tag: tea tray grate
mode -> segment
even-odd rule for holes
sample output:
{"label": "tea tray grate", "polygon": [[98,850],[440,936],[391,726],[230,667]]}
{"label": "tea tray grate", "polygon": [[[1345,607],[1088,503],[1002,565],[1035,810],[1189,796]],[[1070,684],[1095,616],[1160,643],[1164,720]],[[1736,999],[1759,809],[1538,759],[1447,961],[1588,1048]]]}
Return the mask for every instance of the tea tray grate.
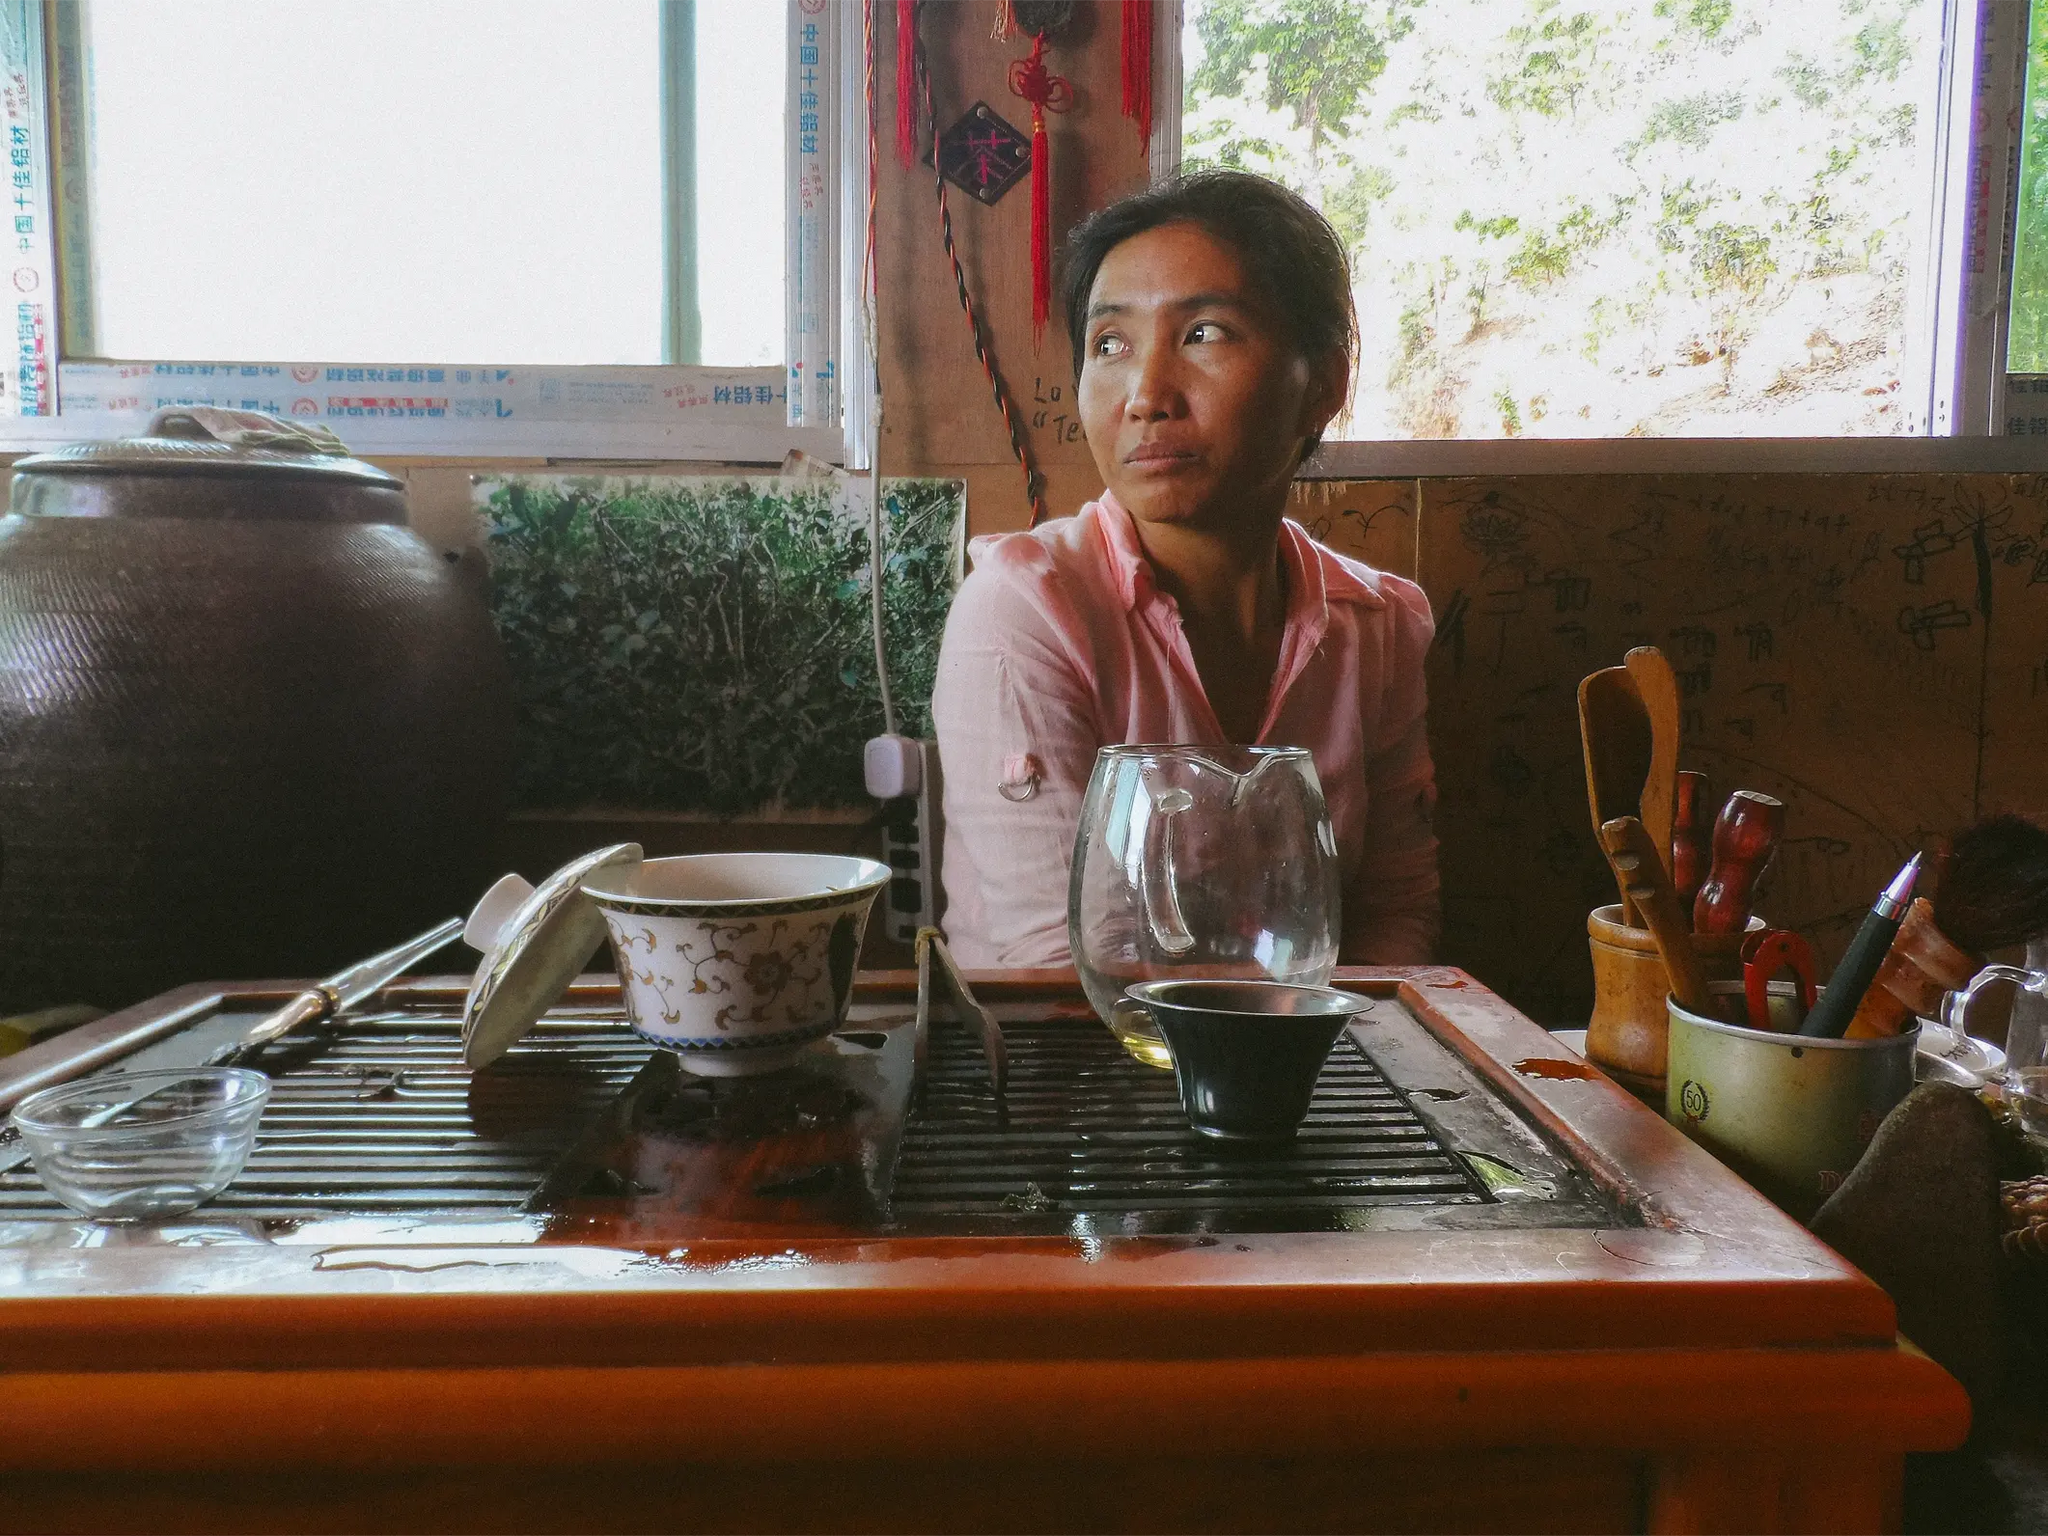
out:
{"label": "tea tray grate", "polygon": [[911,1109],[892,1187],[891,1216],[901,1226],[928,1229],[951,1218],[971,1218],[974,1224],[1077,1214],[1116,1218],[1180,1212],[1204,1230],[1251,1229],[1307,1218],[1310,1226],[1329,1226],[1332,1211],[1375,1206],[1483,1204],[1486,1191],[1351,1039],[1343,1034],[1324,1069],[1307,1119],[1292,1147],[1252,1156],[1223,1149],[1190,1129],[1171,1073],[1140,1065],[1093,1019],[1057,1018],[1004,1023],[1009,1075],[1003,1106],[998,1109],[976,1039],[948,1022],[934,1025],[923,1090]]}
{"label": "tea tray grate", "polygon": [[[263,1065],[273,1074],[273,1088],[250,1160],[231,1187],[204,1207],[217,1216],[280,1220],[344,1213],[514,1214],[585,1124],[602,1112],[647,1060],[649,1048],[616,1017],[550,1016],[492,1073],[472,1075],[462,1062],[458,1019],[438,1011],[358,1016],[307,1060],[302,1051]],[[68,1216],[26,1164],[0,1175],[0,1220]]]}

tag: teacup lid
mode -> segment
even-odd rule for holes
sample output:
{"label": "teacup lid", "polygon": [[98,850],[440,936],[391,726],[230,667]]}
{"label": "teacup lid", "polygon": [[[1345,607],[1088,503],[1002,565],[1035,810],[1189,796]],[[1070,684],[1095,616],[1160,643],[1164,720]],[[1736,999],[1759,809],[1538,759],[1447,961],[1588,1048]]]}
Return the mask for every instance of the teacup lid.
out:
{"label": "teacup lid", "polygon": [[[504,1054],[560,998],[604,936],[606,927],[599,907],[579,889],[584,881],[599,873],[628,873],[644,860],[641,845],[626,843],[599,849],[563,865],[538,886],[496,927],[495,942],[477,969],[466,999],[462,1028],[464,1062],[474,1070],[488,1065]],[[501,898],[506,882],[501,882],[481,901],[471,929],[492,926],[485,910]]]}

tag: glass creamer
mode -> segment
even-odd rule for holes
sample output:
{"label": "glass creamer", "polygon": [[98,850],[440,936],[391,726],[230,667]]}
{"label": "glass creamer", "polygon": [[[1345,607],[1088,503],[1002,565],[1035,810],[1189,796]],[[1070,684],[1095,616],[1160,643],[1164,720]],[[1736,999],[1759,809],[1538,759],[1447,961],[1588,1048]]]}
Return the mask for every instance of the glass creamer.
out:
{"label": "glass creamer", "polygon": [[1265,979],[1321,986],[1336,965],[1340,932],[1340,882],[1334,834],[1311,755],[1303,748],[1123,744],[1100,749],[1083,803],[1070,879],[1069,938],[1080,981],[1093,1008],[1134,1057],[1156,1067],[1171,1068],[1171,1054],[1145,1014],[1124,999],[1125,988],[1140,982],[1201,977]]}

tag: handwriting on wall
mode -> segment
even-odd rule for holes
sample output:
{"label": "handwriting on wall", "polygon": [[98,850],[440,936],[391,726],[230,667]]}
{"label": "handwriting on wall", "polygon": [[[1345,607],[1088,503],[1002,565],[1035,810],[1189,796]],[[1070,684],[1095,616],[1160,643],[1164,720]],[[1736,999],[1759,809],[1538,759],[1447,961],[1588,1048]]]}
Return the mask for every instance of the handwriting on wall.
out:
{"label": "handwriting on wall", "polygon": [[1077,443],[1083,441],[1083,425],[1079,417],[1077,403],[1072,398],[1072,386],[1040,377],[1034,377],[1030,415],[1032,429],[1047,433],[1051,442],[1062,444]]}
{"label": "handwriting on wall", "polygon": [[1616,896],[1592,837],[1576,718],[1576,682],[1638,644],[1658,644],[1672,660],[1682,693],[1683,765],[1709,773],[1716,803],[1737,787],[1763,790],[1787,801],[1788,835],[1762,904],[1767,919],[1806,932],[1830,964],[1884,880],[1911,848],[1999,808],[2048,814],[2048,479],[2034,476],[1792,476],[1552,477],[1317,486],[1295,512],[1332,546],[1421,580],[1438,620],[1430,671],[1446,902],[1446,955],[1550,1023],[1582,1017],[1591,993],[1583,915]]}

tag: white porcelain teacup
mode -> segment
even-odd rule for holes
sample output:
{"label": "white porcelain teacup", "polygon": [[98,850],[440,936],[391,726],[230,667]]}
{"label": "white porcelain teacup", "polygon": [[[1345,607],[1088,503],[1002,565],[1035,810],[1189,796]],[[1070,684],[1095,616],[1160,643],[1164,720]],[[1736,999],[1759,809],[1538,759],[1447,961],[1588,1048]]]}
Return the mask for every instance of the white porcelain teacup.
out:
{"label": "white porcelain teacup", "polygon": [[727,853],[648,859],[627,875],[601,875],[581,887],[604,913],[630,1024],[639,1036],[679,1054],[684,1068],[702,1076],[744,1076],[780,1070],[843,1022],[865,929],[875,898],[891,877],[887,865],[856,857],[794,853]]}

